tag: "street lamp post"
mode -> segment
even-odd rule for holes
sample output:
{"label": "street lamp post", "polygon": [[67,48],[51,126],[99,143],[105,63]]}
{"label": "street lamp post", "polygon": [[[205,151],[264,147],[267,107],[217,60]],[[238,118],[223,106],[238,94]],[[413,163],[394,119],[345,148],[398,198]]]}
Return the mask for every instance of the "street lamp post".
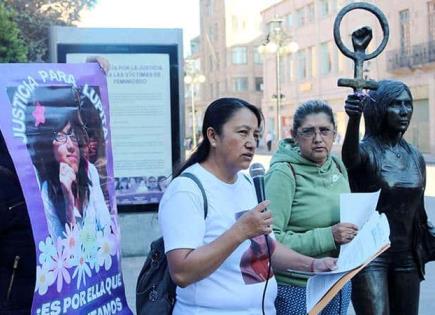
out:
{"label": "street lamp post", "polygon": [[281,55],[288,53],[295,53],[299,48],[298,44],[292,40],[292,37],[285,32],[282,27],[283,19],[272,19],[268,24],[268,33],[263,43],[258,47],[258,51],[262,54],[271,53],[275,53],[275,61],[276,65],[275,69],[276,91],[276,103],[275,120],[276,134],[278,141],[281,140],[281,105],[283,96],[281,90],[281,75],[280,70]]}
{"label": "street lamp post", "polygon": [[195,105],[195,101],[194,97],[195,93],[195,86],[205,82],[205,75],[201,74],[195,65],[195,61],[190,59],[186,60],[186,70],[184,78],[184,82],[190,86],[191,109],[192,115],[192,140],[193,148],[196,148],[197,144],[196,131],[196,124]]}

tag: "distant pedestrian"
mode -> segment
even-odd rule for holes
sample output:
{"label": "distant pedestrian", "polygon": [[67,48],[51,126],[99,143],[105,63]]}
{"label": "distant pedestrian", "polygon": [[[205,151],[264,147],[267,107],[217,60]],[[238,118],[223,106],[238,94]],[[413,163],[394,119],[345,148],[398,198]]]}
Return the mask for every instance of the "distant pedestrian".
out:
{"label": "distant pedestrian", "polygon": [[268,132],[266,136],[266,140],[267,148],[270,153],[272,146],[272,144],[273,136],[271,132]]}

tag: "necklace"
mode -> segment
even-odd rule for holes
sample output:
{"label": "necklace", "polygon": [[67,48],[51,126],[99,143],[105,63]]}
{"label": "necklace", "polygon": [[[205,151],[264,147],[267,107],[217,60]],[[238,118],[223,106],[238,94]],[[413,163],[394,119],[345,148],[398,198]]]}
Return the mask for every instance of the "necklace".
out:
{"label": "necklace", "polygon": [[396,158],[400,158],[401,157],[401,153],[397,151],[399,151],[400,151],[400,147],[398,144],[398,150],[396,151],[394,150],[393,149],[393,148],[387,145],[383,146],[385,147],[385,149],[393,153]]}

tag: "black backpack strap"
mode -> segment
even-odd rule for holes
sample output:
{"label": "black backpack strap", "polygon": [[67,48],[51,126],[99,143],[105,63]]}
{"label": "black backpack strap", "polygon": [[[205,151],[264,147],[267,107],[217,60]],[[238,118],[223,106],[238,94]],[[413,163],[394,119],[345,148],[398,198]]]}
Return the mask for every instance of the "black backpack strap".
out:
{"label": "black backpack strap", "polygon": [[289,162],[288,161],[288,165],[291,170],[292,173],[294,177],[296,183],[296,175],[293,165]]}
{"label": "black backpack strap", "polygon": [[185,172],[181,174],[178,176],[188,178],[194,181],[197,185],[201,192],[203,198],[204,204],[204,219],[206,219],[208,212],[208,203],[206,194],[202,184],[200,180],[193,174],[188,172]]}

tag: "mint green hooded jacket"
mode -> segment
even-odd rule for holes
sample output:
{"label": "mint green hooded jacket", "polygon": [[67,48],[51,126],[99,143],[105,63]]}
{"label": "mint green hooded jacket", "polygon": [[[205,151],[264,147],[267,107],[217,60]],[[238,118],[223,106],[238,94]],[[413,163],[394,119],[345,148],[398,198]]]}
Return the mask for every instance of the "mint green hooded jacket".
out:
{"label": "mint green hooded jacket", "polygon": [[[338,251],[332,233],[332,226],[340,221],[340,193],[346,193],[350,192],[346,169],[342,162],[336,158],[329,157],[324,164],[320,166],[302,157],[298,146],[290,139],[285,139],[280,142],[278,150],[272,157],[270,168],[265,177],[265,186],[266,198],[271,201],[268,208],[272,211],[273,219],[273,230],[278,241],[288,247],[300,253],[313,257],[338,256]],[[306,286],[307,277],[291,273],[276,273],[277,283]],[[288,164],[292,164],[295,176]]]}

